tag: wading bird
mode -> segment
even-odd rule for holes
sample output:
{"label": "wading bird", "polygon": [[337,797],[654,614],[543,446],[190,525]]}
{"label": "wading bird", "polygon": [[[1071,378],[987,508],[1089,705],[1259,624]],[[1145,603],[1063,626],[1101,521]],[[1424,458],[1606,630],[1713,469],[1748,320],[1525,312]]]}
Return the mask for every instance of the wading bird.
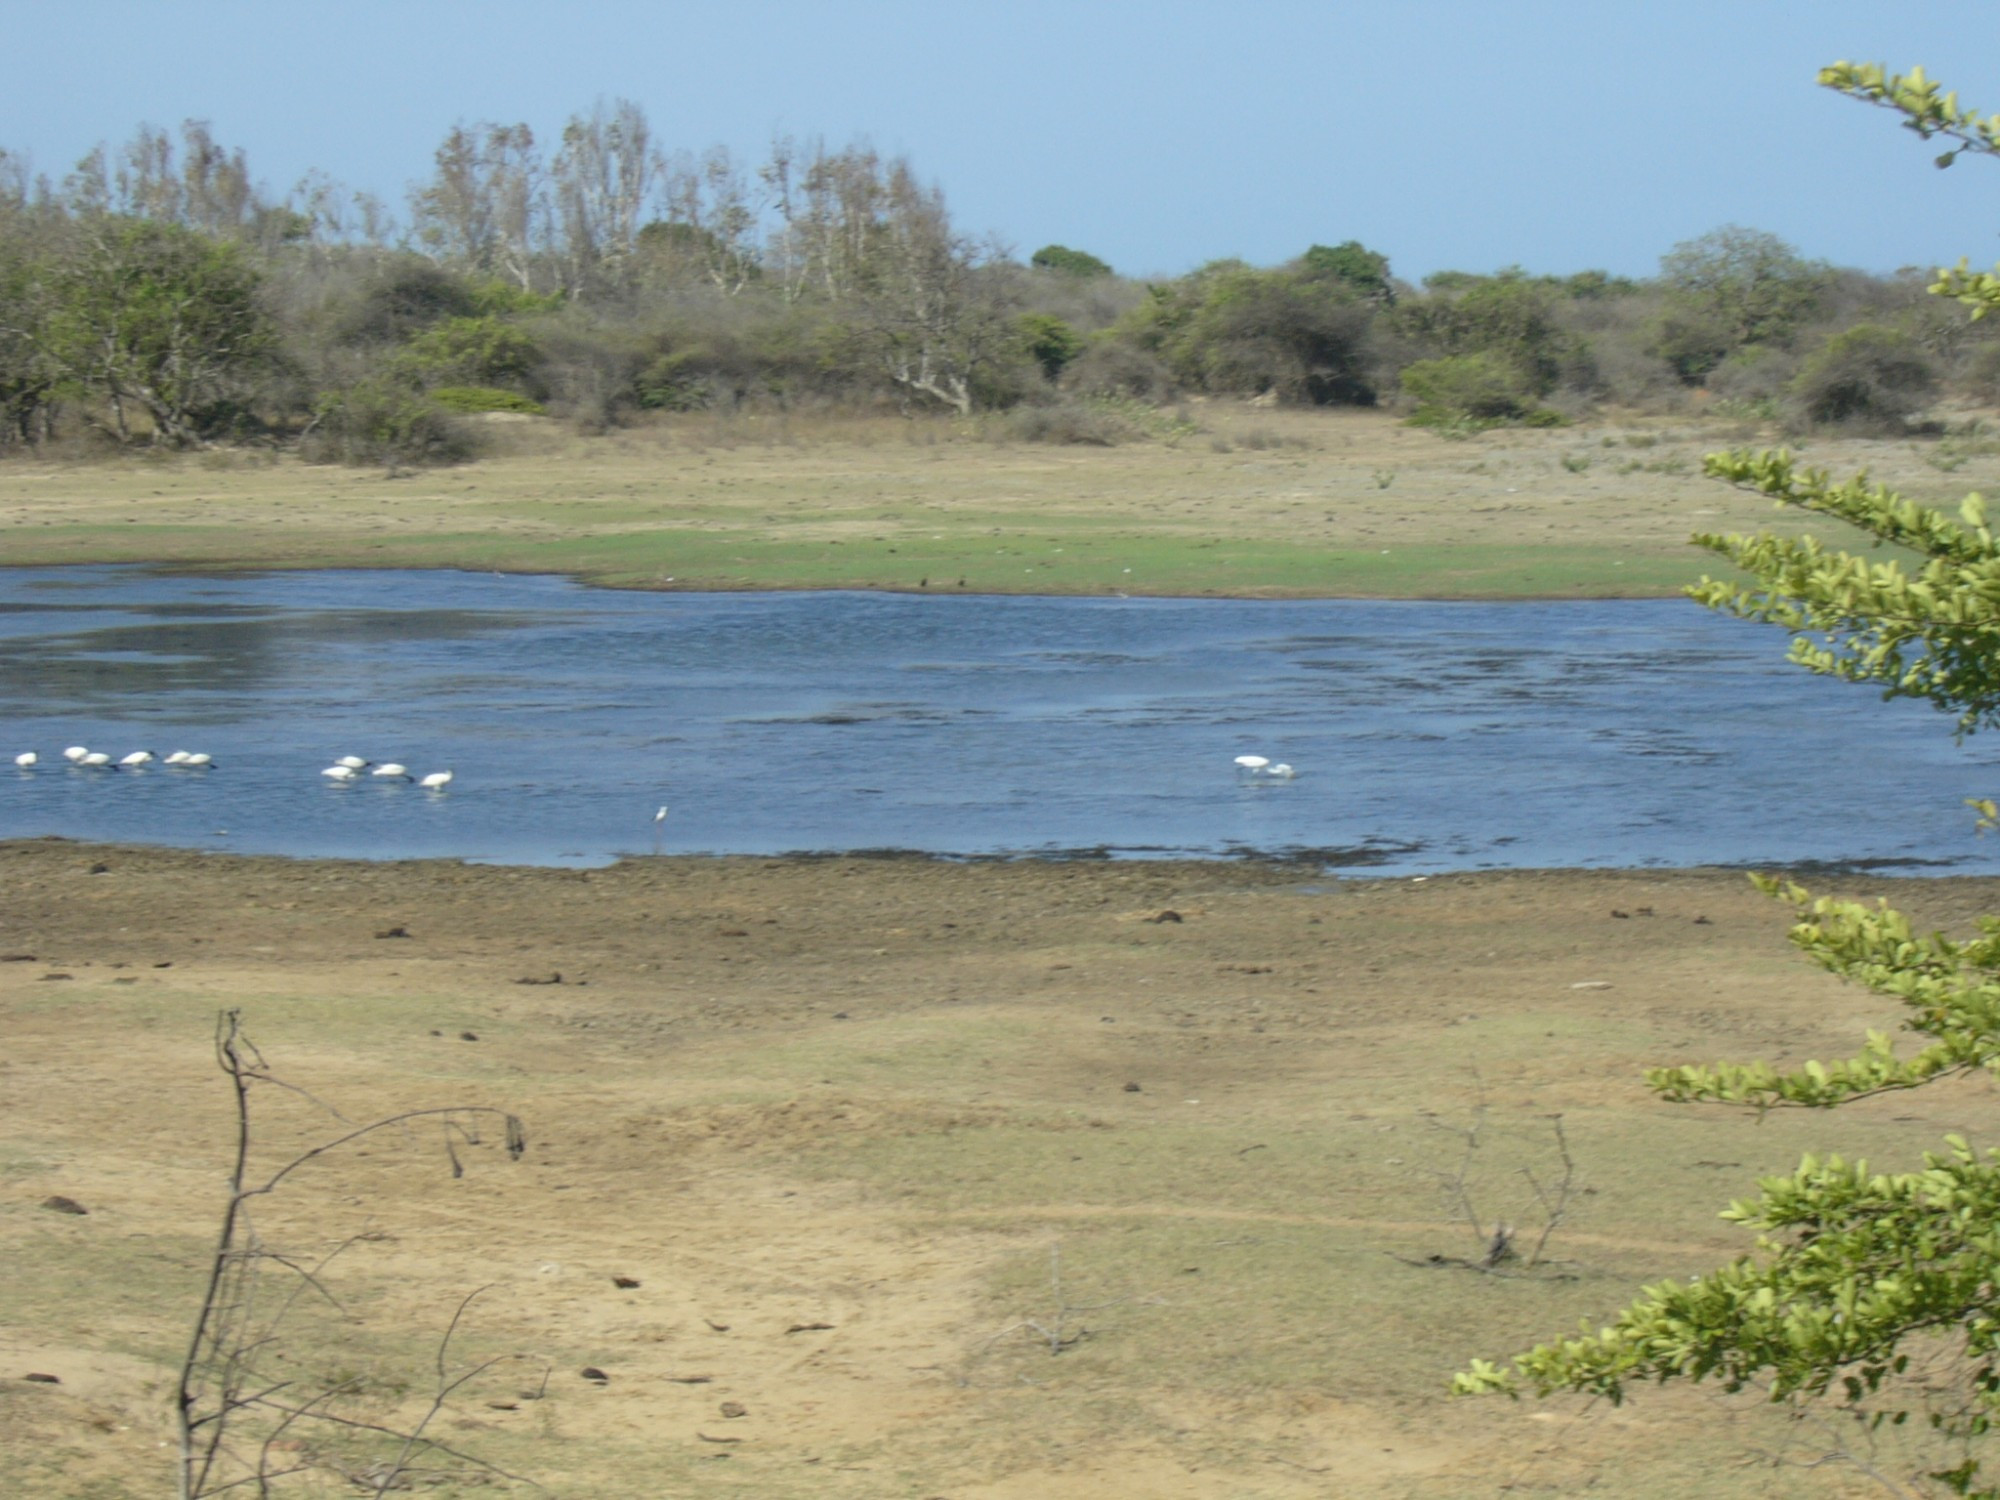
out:
{"label": "wading bird", "polygon": [[453,772],[448,769],[443,771],[428,774],[421,778],[418,784],[425,789],[434,790],[442,790],[453,780]]}

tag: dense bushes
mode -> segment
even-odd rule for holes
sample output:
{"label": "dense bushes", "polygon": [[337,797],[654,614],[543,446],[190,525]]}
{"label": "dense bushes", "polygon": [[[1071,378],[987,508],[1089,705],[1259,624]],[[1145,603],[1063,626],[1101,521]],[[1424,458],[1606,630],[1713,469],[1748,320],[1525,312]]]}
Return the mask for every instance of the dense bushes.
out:
{"label": "dense bushes", "polygon": [[[1652,282],[1609,275],[1439,272],[1413,288],[1360,240],[1315,245],[1278,267],[1217,260],[1180,277],[1135,281],[1091,253],[1051,243],[1020,263],[954,227],[940,191],[866,147],[804,149],[782,140],[753,172],[720,151],[670,160],[650,150],[635,106],[620,104],[572,121],[559,155],[543,159],[525,126],[458,126],[437,153],[438,175],[413,195],[413,236],[398,235],[375,205],[259,200],[238,158],[225,197],[156,132],[141,155],[95,153],[58,193],[30,190],[0,151],[0,445],[30,445],[83,426],[125,442],[303,439],[314,455],[371,463],[441,461],[469,451],[451,412],[544,411],[592,430],[657,414],[769,405],[974,414],[1035,409],[1008,429],[1054,441],[1108,441],[1104,402],[1161,405],[1189,395],[1330,407],[1394,400],[1421,422],[1455,425],[1553,421],[1598,402],[1667,405],[1708,396],[1744,416],[1895,429],[1943,389],[2000,398],[2000,321],[1972,328],[1943,316],[1918,277],[1873,277],[1805,260],[1776,236],[1731,226],[1673,247]],[[107,163],[144,161],[138,177]]]}
{"label": "dense bushes", "polygon": [[308,461],[390,467],[458,462],[473,455],[477,447],[469,429],[430,399],[393,382],[375,380],[321,395],[316,403],[313,418],[302,436],[301,453]]}
{"label": "dense bushes", "polygon": [[1483,351],[1414,362],[1400,372],[1401,387],[1414,404],[1411,420],[1421,425],[1446,426],[1461,424],[1486,425],[1521,422],[1543,425],[1560,418],[1539,405],[1533,380],[1519,364],[1497,353]]}
{"label": "dense bushes", "polygon": [[1903,331],[1865,323],[1833,336],[1806,360],[1788,390],[1804,419],[1813,424],[1898,430],[1931,400],[1937,388],[1935,364],[1913,337]]}

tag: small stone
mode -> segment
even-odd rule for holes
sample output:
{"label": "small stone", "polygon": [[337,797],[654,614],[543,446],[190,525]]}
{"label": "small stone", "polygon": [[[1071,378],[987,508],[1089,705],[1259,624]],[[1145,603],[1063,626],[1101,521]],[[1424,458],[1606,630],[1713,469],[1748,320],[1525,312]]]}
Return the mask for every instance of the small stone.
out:
{"label": "small stone", "polygon": [[89,1211],[74,1199],[61,1195],[52,1195],[44,1200],[40,1206],[48,1210],[71,1215],[86,1215]]}
{"label": "small stone", "polygon": [[1129,1093],[1138,1093],[1142,1091],[1140,1083],[1134,1082],[1128,1082],[1123,1085],[1123,1091]]}
{"label": "small stone", "polygon": [[459,1032],[459,1039],[464,1041],[475,1042],[479,1040],[478,1034],[468,1030]]}
{"label": "small stone", "polygon": [[405,927],[399,925],[377,931],[374,935],[377,940],[397,939],[408,939],[410,935]]}
{"label": "small stone", "polygon": [[748,1410],[742,1403],[734,1401],[726,1401],[721,1403],[718,1409],[721,1415],[727,1419],[735,1419],[742,1418],[748,1415]]}
{"label": "small stone", "polygon": [[29,1372],[23,1378],[28,1382],[54,1385],[61,1383],[59,1377],[51,1373],[39,1372]]}
{"label": "small stone", "polygon": [[600,1384],[608,1383],[610,1376],[596,1366],[585,1366],[580,1372],[581,1378]]}
{"label": "small stone", "polygon": [[624,1275],[615,1275],[611,1278],[614,1286],[620,1289],[635,1289],[641,1286],[640,1280]]}

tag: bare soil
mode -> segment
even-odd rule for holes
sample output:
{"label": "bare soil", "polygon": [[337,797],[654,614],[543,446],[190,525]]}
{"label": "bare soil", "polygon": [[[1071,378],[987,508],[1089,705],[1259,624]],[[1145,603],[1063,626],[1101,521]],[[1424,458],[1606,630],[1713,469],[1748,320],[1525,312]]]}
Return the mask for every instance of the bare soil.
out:
{"label": "bare soil", "polygon": [[[44,840],[0,844],[0,1458],[20,1496],[166,1493],[169,1391],[220,1200],[231,1120],[209,1041],[217,1010],[237,1006],[276,1073],[313,1097],[268,1091],[257,1101],[258,1159],[271,1164],[356,1120],[446,1103],[494,1105],[524,1117],[531,1147],[512,1165],[489,1135],[456,1179],[435,1134],[399,1131],[310,1164],[258,1210],[265,1243],[305,1256],[361,1235],[325,1274],[344,1311],[298,1310],[285,1357],[300,1388],[345,1381],[381,1413],[420,1411],[451,1310],[481,1286],[447,1362],[526,1351],[552,1372],[507,1365],[469,1389],[436,1430],[450,1442],[570,1496],[1134,1496],[1841,1495],[1845,1470],[1773,1468],[1771,1454],[1825,1451],[1750,1407],[1683,1391],[1624,1408],[1447,1401],[1451,1370],[1605,1315],[1644,1280],[1696,1272],[1748,1247],[1714,1212],[1802,1150],[1836,1143],[1889,1164],[1993,1117],[1985,1090],[1953,1086],[1820,1119],[1670,1108],[1638,1079],[1646,1063],[1844,1053],[1886,1005],[1806,968],[1783,943],[1788,914],[1733,872],[1515,872],[1394,881],[1336,880],[1280,864],[955,863],[915,859],[647,859],[592,872],[255,859]],[[1480,1248],[1451,1184],[1529,1241],[1546,1226],[1522,1173],[1558,1184],[1557,1113],[1576,1169],[1543,1266],[1492,1277],[1446,1263]],[[1995,881],[1836,881],[1957,929],[2000,899]],[[289,1453],[325,1463],[324,1494],[362,1459],[340,1435],[301,1430]],[[433,1494],[493,1493],[459,1463],[435,1458]]]}

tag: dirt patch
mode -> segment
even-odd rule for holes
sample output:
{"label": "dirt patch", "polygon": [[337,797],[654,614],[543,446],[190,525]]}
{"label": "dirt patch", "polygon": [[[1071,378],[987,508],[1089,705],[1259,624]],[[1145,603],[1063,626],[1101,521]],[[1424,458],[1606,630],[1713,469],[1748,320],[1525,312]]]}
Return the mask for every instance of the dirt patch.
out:
{"label": "dirt patch", "polygon": [[[1625,1411],[1445,1402],[1451,1369],[1605,1314],[1643,1279],[1696,1272],[1745,1246],[1713,1213],[1801,1150],[1834,1141],[1888,1163],[1991,1116],[1982,1090],[1948,1088],[1825,1121],[1671,1109],[1648,1098],[1636,1076],[1647,1062],[1841,1053],[1885,1008],[1801,966],[1782,941],[1787,915],[1732,872],[1518,873],[1349,882],[1282,865],[656,858],[591,872],[253,859],[44,841],[0,844],[0,1275],[0,1435],[21,1495],[125,1494],[165,1485],[166,1386],[212,1225],[230,1121],[208,1040],[217,1007],[236,1006],[277,1070],[352,1118],[462,1101],[524,1116],[531,1149],[515,1166],[489,1140],[454,1180],[435,1138],[415,1132],[313,1165],[263,1211],[265,1239],[305,1251],[365,1233],[339,1265],[344,1315],[300,1315],[301,1379],[357,1379],[386,1412],[420,1397],[443,1321],[474,1286],[466,1355],[525,1350],[551,1363],[546,1391],[513,1370],[458,1406],[451,1438],[567,1494],[638,1497],[700,1486],[779,1496],[1484,1496],[1510,1478],[1562,1493],[1610,1482],[1624,1495],[1829,1493],[1827,1477],[1742,1468],[1743,1455],[1782,1439],[1759,1414],[1672,1395]],[[1550,1240],[1567,1280],[1501,1282],[1407,1263],[1471,1241],[1438,1178],[1457,1169],[1463,1125],[1486,1122],[1472,1187],[1489,1214],[1516,1214],[1520,1167],[1546,1168],[1560,1111],[1580,1168],[1578,1206]],[[2000,900],[1994,881],[1842,881],[1956,928]],[[300,1099],[260,1105],[265,1160],[336,1124]]]}

